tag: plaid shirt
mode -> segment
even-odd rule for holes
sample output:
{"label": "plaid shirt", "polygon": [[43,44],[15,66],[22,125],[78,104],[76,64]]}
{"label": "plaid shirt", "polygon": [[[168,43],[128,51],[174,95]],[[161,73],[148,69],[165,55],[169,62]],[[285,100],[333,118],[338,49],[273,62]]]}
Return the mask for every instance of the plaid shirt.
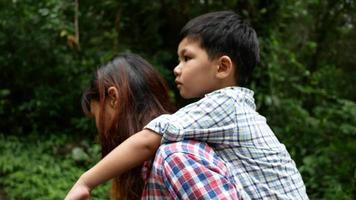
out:
{"label": "plaid shirt", "polygon": [[180,142],[161,145],[156,154],[153,164],[145,163],[143,170],[144,179],[146,182],[145,188],[143,192],[142,199],[200,199],[205,199],[209,200],[214,199],[231,200],[238,199],[238,193],[236,190],[235,185],[229,178],[229,172],[225,164],[206,143],[202,143],[195,141],[184,141]]}
{"label": "plaid shirt", "polygon": [[253,92],[249,89],[238,87],[227,87],[208,94],[200,100],[185,107],[170,115],[163,115],[151,121],[146,127],[162,135],[162,143],[166,143],[191,139],[208,143],[225,163],[228,169],[231,173],[231,179],[235,181],[235,185],[241,196],[245,199],[308,199],[302,178],[284,145],[280,143],[266,122],[265,118],[257,113],[253,97]]}

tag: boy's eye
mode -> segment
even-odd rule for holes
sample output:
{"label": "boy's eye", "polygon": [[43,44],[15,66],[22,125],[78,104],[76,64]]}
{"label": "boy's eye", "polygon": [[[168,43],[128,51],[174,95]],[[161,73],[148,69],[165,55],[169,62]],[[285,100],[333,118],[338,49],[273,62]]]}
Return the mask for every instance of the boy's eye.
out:
{"label": "boy's eye", "polygon": [[183,56],[183,61],[185,61],[185,62],[190,60],[192,58],[188,56]]}
{"label": "boy's eye", "polygon": [[192,59],[192,57],[190,56],[182,56],[178,58],[178,62],[186,62]]}

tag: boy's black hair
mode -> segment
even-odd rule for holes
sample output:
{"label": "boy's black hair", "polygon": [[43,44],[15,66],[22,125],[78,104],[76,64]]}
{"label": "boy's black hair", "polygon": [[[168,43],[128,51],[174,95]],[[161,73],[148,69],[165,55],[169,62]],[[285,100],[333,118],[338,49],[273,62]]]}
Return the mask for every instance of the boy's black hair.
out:
{"label": "boy's black hair", "polygon": [[229,56],[232,60],[236,67],[236,73],[235,75],[238,86],[245,86],[249,81],[252,74],[253,70],[259,61],[259,45],[257,35],[254,29],[237,14],[231,11],[219,11],[205,14],[197,17],[189,21],[182,29],[180,33],[180,41],[185,38],[194,39],[200,42],[201,47],[206,50],[210,59],[213,59],[223,55]]}

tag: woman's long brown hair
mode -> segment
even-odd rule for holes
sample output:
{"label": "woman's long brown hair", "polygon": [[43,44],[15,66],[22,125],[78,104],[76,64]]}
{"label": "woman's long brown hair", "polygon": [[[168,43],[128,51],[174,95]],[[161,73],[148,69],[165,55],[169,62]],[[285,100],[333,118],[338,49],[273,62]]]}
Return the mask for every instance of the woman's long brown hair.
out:
{"label": "woman's long brown hair", "polygon": [[[159,115],[174,112],[174,107],[170,101],[168,93],[168,87],[157,71],[146,61],[138,55],[125,53],[119,56],[104,65],[98,69],[90,86],[83,94],[82,103],[83,112],[90,114],[90,102],[94,100],[98,101],[100,106],[99,121],[99,138],[102,149],[102,158],[117,146],[133,134],[143,129],[146,124]],[[111,192],[113,199],[140,199],[144,185],[141,172],[142,166],[139,166],[126,173],[121,175],[114,180]],[[110,126],[105,127],[105,100],[107,96],[107,89],[112,86],[116,87],[118,91],[118,101],[119,105],[116,111],[117,113]]]}

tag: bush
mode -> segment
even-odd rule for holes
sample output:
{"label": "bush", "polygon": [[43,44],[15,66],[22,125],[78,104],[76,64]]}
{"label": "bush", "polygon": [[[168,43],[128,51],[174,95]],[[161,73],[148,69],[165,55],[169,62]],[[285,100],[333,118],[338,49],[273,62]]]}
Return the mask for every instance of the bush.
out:
{"label": "bush", "polygon": [[[3,189],[10,199],[19,199],[26,200],[41,199],[45,200],[56,199],[63,199],[68,191],[82,173],[96,162],[99,158],[100,147],[87,140],[74,141],[76,140],[64,135],[57,135],[53,134],[52,136],[40,137],[36,134],[32,134],[21,138],[12,136],[7,136],[0,134],[0,150],[1,154],[0,161],[0,184],[3,185]],[[92,194],[93,199],[108,199],[108,183],[94,190]]]}

